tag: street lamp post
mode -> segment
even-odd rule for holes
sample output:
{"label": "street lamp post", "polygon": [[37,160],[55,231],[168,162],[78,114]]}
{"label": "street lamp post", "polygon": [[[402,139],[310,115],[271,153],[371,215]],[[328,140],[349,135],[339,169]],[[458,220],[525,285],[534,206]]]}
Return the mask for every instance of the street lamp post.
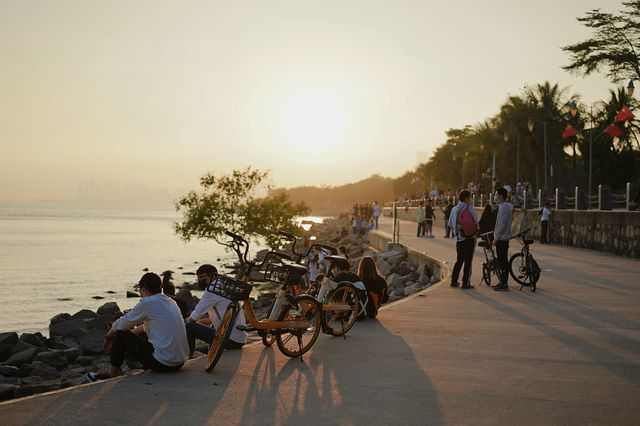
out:
{"label": "street lamp post", "polygon": [[544,152],[544,187],[546,192],[548,187],[547,180],[547,136],[546,127],[547,123],[544,121],[536,119],[530,117],[527,126],[530,132],[532,133],[534,128],[534,121],[543,125]]}

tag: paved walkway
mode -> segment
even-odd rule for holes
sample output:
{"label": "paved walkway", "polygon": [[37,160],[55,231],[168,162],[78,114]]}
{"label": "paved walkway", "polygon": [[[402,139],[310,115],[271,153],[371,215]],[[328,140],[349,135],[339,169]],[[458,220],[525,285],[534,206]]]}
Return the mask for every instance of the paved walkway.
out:
{"label": "paved walkway", "polygon": [[[533,245],[533,252],[544,270],[537,293],[514,291],[500,294],[480,284],[473,290],[451,289],[446,282],[382,310],[378,320],[359,322],[344,340],[323,335],[302,362],[285,358],[274,348],[264,349],[260,344],[237,351],[227,351],[212,374],[204,373],[204,360],[197,360],[175,374],[150,373],[83,386],[75,389],[0,404],[0,424],[300,424],[538,424],[640,424],[640,262],[591,251],[552,246]],[[440,238],[420,239],[414,237],[415,225],[404,221],[401,225],[401,242],[451,264],[454,259],[454,241]],[[479,282],[479,269],[476,265],[473,282]],[[388,225],[383,223],[380,232],[388,231]]]}

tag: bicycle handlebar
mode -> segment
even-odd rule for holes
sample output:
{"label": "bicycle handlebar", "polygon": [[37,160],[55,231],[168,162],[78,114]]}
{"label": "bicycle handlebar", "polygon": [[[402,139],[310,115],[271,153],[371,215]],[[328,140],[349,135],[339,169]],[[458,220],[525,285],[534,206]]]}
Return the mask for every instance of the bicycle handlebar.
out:
{"label": "bicycle handlebar", "polygon": [[296,247],[298,240],[294,235],[288,232],[282,230],[278,232],[281,236],[293,242],[291,250],[294,255],[300,258],[306,258],[312,250],[316,247],[321,249],[326,252],[338,252],[334,247],[324,244],[320,243],[314,243],[308,248],[306,252],[297,252]]}
{"label": "bicycle handlebar", "polygon": [[519,238],[523,238],[527,232],[528,232],[532,229],[530,228],[527,229],[516,234],[510,237],[510,239]]}
{"label": "bicycle handlebar", "polygon": [[243,237],[226,229],[225,234],[232,238],[238,244],[245,247],[244,255],[242,261],[243,264],[248,264],[259,269],[263,267],[266,263],[270,257],[276,257],[284,259],[291,261],[293,260],[291,256],[287,254],[271,250],[267,253],[261,263],[257,264],[254,262],[248,259],[249,246],[249,242]]}

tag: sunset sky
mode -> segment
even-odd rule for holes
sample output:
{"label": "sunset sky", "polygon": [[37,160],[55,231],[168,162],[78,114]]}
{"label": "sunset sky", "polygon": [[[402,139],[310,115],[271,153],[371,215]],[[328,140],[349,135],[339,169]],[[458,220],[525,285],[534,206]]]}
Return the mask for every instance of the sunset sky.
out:
{"label": "sunset sky", "polygon": [[416,166],[418,152],[428,154],[445,140],[444,130],[480,121],[495,114],[508,93],[518,94],[524,85],[550,80],[581,94],[587,103],[606,97],[611,84],[601,76],[582,78],[561,70],[569,58],[559,47],[584,39],[589,33],[575,19],[591,8],[619,11],[620,0],[552,0],[348,1],[180,1],[0,0],[0,199],[74,199],[103,191],[106,198],[169,200],[198,185],[198,177],[206,171],[226,172],[249,165],[271,171],[275,186],[334,185],[360,180],[376,173],[393,178]]}

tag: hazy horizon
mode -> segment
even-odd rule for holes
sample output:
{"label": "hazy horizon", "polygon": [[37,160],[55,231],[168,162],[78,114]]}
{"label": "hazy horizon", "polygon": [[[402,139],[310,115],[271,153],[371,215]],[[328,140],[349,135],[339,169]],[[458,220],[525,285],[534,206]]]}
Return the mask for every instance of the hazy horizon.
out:
{"label": "hazy horizon", "polygon": [[501,0],[489,3],[464,0],[451,2],[419,1],[333,1],[318,3],[291,1],[233,3],[188,1],[178,3],[161,1],[113,2],[74,0],[50,2],[0,0],[0,143],[0,200],[119,200],[125,202],[169,202],[198,185],[198,178],[207,171],[224,172],[248,166],[271,170],[271,182],[278,187],[337,185],[358,181],[375,174],[394,178],[413,168],[445,140],[445,130],[479,122],[495,114],[506,97],[547,79],[582,95],[586,103],[604,98],[613,85],[600,75],[584,79],[561,70],[569,58],[559,47],[585,39],[590,33],[575,19],[594,7],[618,12],[621,1],[573,0],[559,3],[549,0],[531,3]]}

